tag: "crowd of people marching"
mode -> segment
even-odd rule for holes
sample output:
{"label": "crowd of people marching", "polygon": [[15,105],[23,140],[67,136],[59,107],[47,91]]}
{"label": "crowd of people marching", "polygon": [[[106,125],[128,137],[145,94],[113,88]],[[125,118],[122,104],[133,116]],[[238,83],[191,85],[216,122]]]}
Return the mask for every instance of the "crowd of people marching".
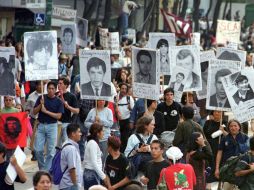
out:
{"label": "crowd of people marching", "polygon": [[[23,112],[27,112],[30,122],[28,126],[30,145],[22,148],[30,148],[32,156],[30,160],[38,162],[39,171],[34,174],[33,179],[34,190],[51,189],[53,184],[57,184],[59,189],[65,190],[88,189],[130,190],[149,189],[180,189],[211,190],[214,183],[218,183],[218,189],[254,189],[254,137],[249,138],[246,124],[241,124],[235,119],[228,120],[221,111],[210,111],[205,109],[205,100],[198,100],[194,92],[184,92],[180,103],[174,100],[174,89],[163,87],[161,101],[137,98],[133,96],[132,90],[131,59],[131,42],[123,38],[121,45],[121,51],[117,54],[110,55],[111,65],[117,72],[111,83],[111,101],[82,99],[80,95],[80,70],[78,50],[76,55],[68,56],[61,52],[61,43],[59,39],[57,49],[59,60],[59,79],[47,81],[25,81],[24,70],[24,54],[22,41],[17,43],[9,39],[0,42],[0,46],[5,47],[15,46],[16,54],[14,69],[16,96],[3,96],[1,114]],[[9,149],[1,142],[0,147],[0,189],[11,190],[15,186],[6,180],[6,169],[9,163],[13,165],[17,173],[16,182],[26,183],[27,176],[13,154],[16,149]],[[254,26],[250,26],[242,38],[244,42],[241,47],[247,51],[246,66],[253,68],[252,61],[252,39]],[[238,156],[239,160],[235,164],[234,170],[230,171],[237,182],[224,180],[220,170],[231,156]],[[86,49],[101,49],[97,40],[94,44],[90,43]],[[136,46],[142,47],[147,40],[142,36],[137,42]],[[56,146],[60,147],[60,159],[56,159]],[[178,39],[177,45],[188,44],[186,40]],[[217,45],[214,41],[209,48],[216,50]],[[201,48],[205,50],[208,48],[206,43],[201,43]],[[5,68],[5,62],[0,58],[0,66]],[[214,137],[214,133],[220,130],[220,134]],[[58,164],[61,170],[56,172]]]}

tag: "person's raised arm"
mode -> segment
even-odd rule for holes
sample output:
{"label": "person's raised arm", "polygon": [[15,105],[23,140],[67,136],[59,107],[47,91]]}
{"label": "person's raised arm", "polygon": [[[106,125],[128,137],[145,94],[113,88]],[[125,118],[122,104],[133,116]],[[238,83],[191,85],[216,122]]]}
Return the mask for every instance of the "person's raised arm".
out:
{"label": "person's raised arm", "polygon": [[22,183],[26,182],[27,178],[25,173],[23,169],[19,166],[16,159],[14,155],[10,158],[10,163],[12,164],[16,171],[18,176],[19,176],[21,182],[24,182]]}

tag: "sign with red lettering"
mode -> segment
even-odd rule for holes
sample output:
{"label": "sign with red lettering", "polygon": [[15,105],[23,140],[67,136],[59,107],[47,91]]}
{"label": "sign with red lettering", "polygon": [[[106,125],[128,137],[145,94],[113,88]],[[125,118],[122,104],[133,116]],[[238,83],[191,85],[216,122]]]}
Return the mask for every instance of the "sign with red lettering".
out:
{"label": "sign with red lettering", "polygon": [[28,118],[27,117],[27,113],[25,112],[20,112],[16,113],[11,113],[1,114],[0,117],[0,142],[1,142],[5,145],[7,149],[15,149],[17,146],[18,145],[21,147],[26,147],[27,131],[27,122],[29,122]]}
{"label": "sign with red lettering", "polygon": [[221,20],[217,20],[217,27],[216,38],[217,44],[227,44],[227,42],[230,42],[239,43],[240,38],[240,34],[241,28],[240,22],[233,21]]}

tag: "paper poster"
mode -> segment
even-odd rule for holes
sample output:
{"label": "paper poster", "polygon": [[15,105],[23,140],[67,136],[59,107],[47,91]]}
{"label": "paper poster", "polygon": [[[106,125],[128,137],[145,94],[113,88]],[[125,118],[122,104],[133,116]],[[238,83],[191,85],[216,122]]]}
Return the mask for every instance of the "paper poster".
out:
{"label": "paper poster", "polygon": [[201,64],[200,62],[201,70],[202,87],[202,90],[196,92],[198,100],[205,99],[207,96],[207,84],[208,72],[208,68],[209,62],[211,59],[215,59],[215,54],[213,50],[208,50],[210,51],[201,51],[200,54],[200,58]]}
{"label": "paper poster", "polygon": [[216,39],[217,44],[227,44],[227,42],[232,42],[239,43],[240,41],[241,23],[237,21],[218,20],[217,20],[217,24]]}
{"label": "paper poster", "polygon": [[[184,46],[172,46],[170,49],[171,67],[179,66],[180,67],[189,71],[188,76],[186,76],[186,83],[184,89],[184,91],[198,91],[202,89],[201,73],[200,66],[200,51],[199,46],[193,45],[186,45]],[[172,71],[171,74],[173,74]]]}
{"label": "paper poster", "polygon": [[76,33],[77,39],[77,44],[83,47],[86,47],[87,45],[87,40],[88,24],[88,20],[78,17],[76,19],[76,29],[77,35]]}
{"label": "paper poster", "polygon": [[238,61],[233,61],[223,60],[213,59],[209,61],[208,72],[207,93],[206,109],[211,110],[227,111],[231,111],[230,105],[228,99],[226,92],[222,84],[222,78],[233,73],[237,72],[241,70],[241,63]]}
{"label": "paper poster", "polygon": [[24,51],[25,71],[25,75],[26,81],[44,80],[53,79],[58,79],[58,65],[57,42],[57,35],[56,31],[40,31],[36,32],[26,32],[24,35]]}
{"label": "paper poster", "polygon": [[134,29],[128,28],[127,31],[127,35],[128,39],[132,41],[131,45],[132,44],[136,44],[136,30]]}
{"label": "paper poster", "polygon": [[13,70],[15,70],[15,48],[13,47],[0,47],[0,95],[4,96],[6,95],[15,96],[15,85],[14,80],[15,82],[15,77],[13,73]]}
{"label": "paper poster", "polygon": [[118,32],[112,32],[108,33],[108,49],[110,50],[110,54],[118,54],[120,53],[120,49],[119,34]]}
{"label": "paper poster", "polygon": [[100,40],[100,44],[104,49],[108,49],[108,29],[106,28],[99,28],[99,34]]}
{"label": "paper poster", "polygon": [[139,48],[133,47],[132,50],[132,61],[133,65],[132,69],[133,83],[133,93],[135,97],[141,98],[157,100],[159,99],[160,91],[160,72],[159,67],[160,69],[159,58],[160,54],[158,50],[146,49]]}
{"label": "paper poster", "polygon": [[196,32],[195,33],[191,33],[190,35],[191,39],[191,44],[194,45],[198,45],[199,47],[200,43],[200,33]]}
{"label": "paper poster", "polygon": [[72,24],[68,25],[61,25],[61,34],[62,48],[62,52],[66,54],[75,54],[76,52],[76,28],[75,24]]}
{"label": "paper poster", "polygon": [[239,50],[235,50],[231,48],[227,48],[222,47],[218,48],[217,47],[217,51],[216,55],[217,59],[228,60],[236,61],[240,61],[242,64],[242,68],[246,67],[245,66],[246,60],[246,51]]}
{"label": "paper poster", "polygon": [[222,82],[226,92],[232,110],[236,119],[241,123],[248,121],[254,118],[254,90],[253,92],[254,86],[254,70],[252,69],[246,69],[244,70],[240,70],[242,71],[227,76],[222,79]]}
{"label": "paper poster", "polygon": [[181,67],[177,66],[173,68],[173,74],[170,79],[169,86],[169,87],[174,89],[174,91],[178,91],[183,92],[184,90],[184,86],[186,83],[187,77],[189,73],[189,71]]}
{"label": "paper poster", "polygon": [[111,71],[110,52],[107,50],[81,50],[81,48],[79,52],[80,64],[80,77],[81,95],[82,99],[109,100],[111,97]]}
{"label": "paper poster", "polygon": [[[7,184],[12,185],[14,182],[17,176],[17,173],[13,165],[11,164],[9,164],[6,171],[7,175],[6,175],[5,179],[4,179]],[[26,159],[26,155],[25,154],[18,145],[14,153],[14,155],[16,159],[19,166],[20,166],[21,168],[24,163]]]}
{"label": "paper poster", "polygon": [[160,71],[161,75],[169,75],[171,74],[170,69],[172,68],[170,63],[169,50],[169,46],[176,46],[175,35],[174,33],[149,33],[149,36],[148,47],[152,49],[159,49],[160,51]]}

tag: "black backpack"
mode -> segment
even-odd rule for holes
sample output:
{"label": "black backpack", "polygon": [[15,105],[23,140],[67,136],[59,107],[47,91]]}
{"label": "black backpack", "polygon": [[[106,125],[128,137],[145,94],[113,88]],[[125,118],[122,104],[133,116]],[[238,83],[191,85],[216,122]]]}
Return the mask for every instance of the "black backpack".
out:
{"label": "black backpack", "polygon": [[[129,160],[132,166],[131,169],[132,176],[134,179],[137,175],[139,170],[140,171],[145,172],[147,163],[152,160],[152,156],[151,156],[150,152],[139,152],[135,154],[133,154],[134,150],[136,153],[137,146],[135,146],[130,152],[128,156],[127,157]],[[138,147],[139,149],[142,145],[143,144],[148,144],[148,146],[151,142],[153,137],[153,134],[150,135],[146,143],[143,140],[140,136],[139,134],[135,134],[137,138],[138,138],[140,142],[138,143]]]}
{"label": "black backpack", "polygon": [[241,186],[245,181],[246,180],[246,176],[235,176],[235,170],[239,161],[243,163],[241,164],[246,164],[246,167],[248,167],[248,163],[244,162],[246,161],[241,161],[241,160],[244,156],[249,155],[250,158],[250,153],[246,152],[248,153],[242,154],[241,154],[238,156],[232,156],[226,160],[226,161],[220,169],[219,173],[220,179],[220,181],[225,182],[226,182],[237,185],[237,186]]}

